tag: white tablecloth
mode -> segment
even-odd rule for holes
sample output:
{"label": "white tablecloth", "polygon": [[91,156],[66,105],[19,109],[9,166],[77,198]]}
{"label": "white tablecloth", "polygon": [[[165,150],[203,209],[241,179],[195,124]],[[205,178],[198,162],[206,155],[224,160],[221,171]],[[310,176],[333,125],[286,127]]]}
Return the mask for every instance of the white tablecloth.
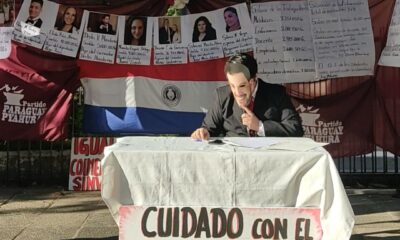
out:
{"label": "white tablecloth", "polygon": [[[354,222],[354,215],[339,175],[331,157],[323,148],[309,151],[283,151],[237,147],[226,145],[211,145],[204,142],[199,142],[183,137],[126,137],[105,149],[105,156],[102,161],[102,197],[109,208],[118,225],[119,221],[118,209],[122,205],[157,206],[207,206],[230,207],[319,207],[321,211],[321,223],[324,235],[323,239],[342,240],[350,238]],[[309,141],[305,138],[285,138],[284,141]]]}

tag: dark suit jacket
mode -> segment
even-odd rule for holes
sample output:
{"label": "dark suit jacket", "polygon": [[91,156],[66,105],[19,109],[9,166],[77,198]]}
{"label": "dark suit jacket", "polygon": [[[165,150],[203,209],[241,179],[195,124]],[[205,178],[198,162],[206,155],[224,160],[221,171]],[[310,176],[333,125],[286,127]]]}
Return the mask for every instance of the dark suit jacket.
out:
{"label": "dark suit jacket", "polygon": [[[297,137],[303,136],[303,132],[301,120],[283,86],[279,85],[266,83],[259,79],[258,86],[254,101],[254,107],[253,111],[259,120],[263,122],[265,132],[265,136],[274,136]],[[229,86],[225,86],[217,89],[216,98],[214,105],[208,112],[201,126],[207,129],[212,137],[219,136],[248,136],[247,129],[241,122],[241,115],[244,111],[237,105]]]}
{"label": "dark suit jacket", "polygon": [[113,26],[111,24],[107,24],[108,25],[107,29],[106,27],[101,27],[103,28],[99,27],[106,24],[101,23],[97,26],[96,32],[98,33],[109,34],[113,35],[111,34],[115,34],[114,29],[113,31]]}
{"label": "dark suit jacket", "polygon": [[171,39],[172,39],[173,32],[172,28],[169,27],[168,30],[169,28],[169,35],[168,32],[165,28],[164,26],[160,28],[159,29],[159,44],[167,44],[171,43]]}
{"label": "dark suit jacket", "polygon": [[[213,28],[209,28],[211,29],[208,29],[205,36],[202,40],[202,41],[206,41],[215,40],[217,39],[216,32],[217,31]],[[198,35],[196,36],[193,35],[192,37],[192,41],[195,42],[199,42],[199,37]]]}
{"label": "dark suit jacket", "polygon": [[[43,23],[41,19],[39,19],[41,18],[37,19],[37,21],[32,25],[39,28],[41,28],[42,23]],[[30,21],[28,20],[30,19],[26,20],[26,22]]]}

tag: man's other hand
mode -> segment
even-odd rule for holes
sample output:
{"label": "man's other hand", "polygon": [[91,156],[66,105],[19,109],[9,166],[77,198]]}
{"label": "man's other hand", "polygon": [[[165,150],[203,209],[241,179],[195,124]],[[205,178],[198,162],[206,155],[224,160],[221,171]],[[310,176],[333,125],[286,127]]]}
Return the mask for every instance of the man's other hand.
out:
{"label": "man's other hand", "polygon": [[208,140],[210,137],[210,135],[207,129],[205,128],[200,128],[196,129],[191,135],[192,140],[193,139],[200,140]]}

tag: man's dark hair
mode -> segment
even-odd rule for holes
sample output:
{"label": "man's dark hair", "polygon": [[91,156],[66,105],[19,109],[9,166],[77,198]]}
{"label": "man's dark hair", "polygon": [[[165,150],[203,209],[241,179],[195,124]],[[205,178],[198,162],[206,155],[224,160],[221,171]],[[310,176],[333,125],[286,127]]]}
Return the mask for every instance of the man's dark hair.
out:
{"label": "man's dark hair", "polygon": [[250,55],[245,53],[241,53],[230,57],[226,63],[224,69],[225,73],[237,73],[242,72],[248,80],[255,78],[258,70],[257,61]]}
{"label": "man's dark hair", "polygon": [[31,3],[35,2],[40,4],[42,8],[43,4],[43,0],[31,0]]}

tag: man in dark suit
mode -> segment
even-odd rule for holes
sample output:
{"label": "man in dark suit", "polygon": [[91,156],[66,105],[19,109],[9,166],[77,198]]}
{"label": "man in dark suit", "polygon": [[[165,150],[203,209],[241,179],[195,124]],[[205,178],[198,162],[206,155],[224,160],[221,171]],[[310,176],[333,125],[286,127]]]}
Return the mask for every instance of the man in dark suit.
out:
{"label": "man in dark suit", "polygon": [[174,33],[172,29],[169,25],[169,21],[168,19],[164,19],[163,22],[163,27],[162,25],[159,29],[159,44],[169,44],[172,42],[171,40]]}
{"label": "man in dark suit", "polygon": [[109,34],[114,35],[115,33],[115,32],[111,23],[110,24],[110,20],[111,16],[108,14],[106,14],[101,17],[101,20],[99,24],[96,29],[96,32],[105,34]]}
{"label": "man in dark suit", "polygon": [[34,26],[40,28],[42,24],[42,20],[39,17],[40,14],[42,10],[43,4],[43,0],[31,0],[31,2],[29,8],[29,16],[27,20],[26,19],[26,23]]}
{"label": "man in dark suit", "polygon": [[299,137],[303,136],[303,132],[301,120],[283,86],[279,85],[266,83],[256,77],[257,69],[257,62],[253,57],[247,54],[237,54],[229,59],[226,63],[224,69],[228,82],[228,86],[218,88],[215,103],[206,115],[201,127],[194,131],[191,136],[192,138],[206,140],[210,137],[223,136],[268,136]]}

